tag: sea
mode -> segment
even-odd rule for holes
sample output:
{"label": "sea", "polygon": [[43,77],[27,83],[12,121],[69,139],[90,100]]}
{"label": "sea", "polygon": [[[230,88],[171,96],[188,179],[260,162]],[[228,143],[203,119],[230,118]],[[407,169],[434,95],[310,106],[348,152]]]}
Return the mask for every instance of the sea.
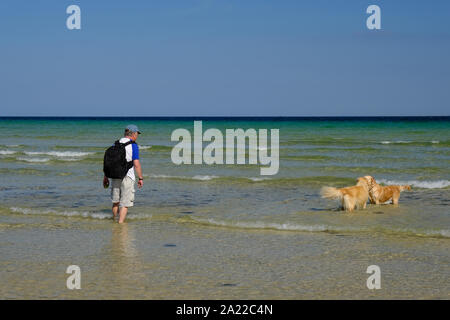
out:
{"label": "sea", "polygon": [[[94,117],[0,117],[0,299],[355,299],[450,299],[450,117]],[[226,129],[279,129],[279,169],[276,175],[260,175],[261,164],[174,164],[171,159],[172,148],[178,143],[170,140],[173,130],[184,128],[193,133],[194,121],[202,121],[203,129],[217,128],[225,135]],[[110,190],[102,187],[104,151],[121,137],[127,124],[136,124],[142,133],[137,140],[144,177],[144,187],[136,190],[134,207],[130,208],[125,225],[119,225],[112,220]],[[374,205],[351,213],[340,210],[338,202],[320,198],[320,189],[324,186],[343,187],[355,185],[357,177],[371,175],[382,185],[410,185],[412,190],[402,192],[398,207],[391,204]],[[71,291],[66,285],[69,265],[79,266],[81,273],[81,289]],[[381,274],[381,290],[367,288],[367,268],[372,265],[380,266]]]}

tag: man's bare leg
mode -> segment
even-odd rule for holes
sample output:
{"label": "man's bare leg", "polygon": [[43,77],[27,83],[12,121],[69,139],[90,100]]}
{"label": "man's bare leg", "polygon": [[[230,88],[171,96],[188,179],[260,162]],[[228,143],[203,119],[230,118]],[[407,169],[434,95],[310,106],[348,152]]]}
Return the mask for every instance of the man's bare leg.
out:
{"label": "man's bare leg", "polygon": [[119,221],[117,222],[122,223],[126,220],[125,219],[127,214],[128,208],[126,207],[121,207],[119,213]]}
{"label": "man's bare leg", "polygon": [[115,203],[114,202],[112,206],[113,220],[115,221],[118,215],[119,207],[119,202]]}

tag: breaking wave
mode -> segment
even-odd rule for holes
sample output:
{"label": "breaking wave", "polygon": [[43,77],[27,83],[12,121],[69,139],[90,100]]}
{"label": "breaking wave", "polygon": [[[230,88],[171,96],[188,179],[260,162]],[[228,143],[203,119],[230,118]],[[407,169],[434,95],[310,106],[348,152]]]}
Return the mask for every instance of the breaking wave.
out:
{"label": "breaking wave", "polygon": [[449,141],[442,141],[442,142],[438,140],[424,141],[417,141],[397,140],[392,140],[394,141],[388,140],[384,140],[386,141],[380,141],[379,143],[384,145],[388,145],[392,144],[397,145],[402,145],[406,144],[410,146],[426,146],[438,144],[443,144],[444,146],[449,144]]}
{"label": "breaking wave", "polygon": [[33,163],[42,163],[50,161],[50,158],[30,158],[18,157],[17,160]]}
{"label": "breaking wave", "polygon": [[405,144],[412,143],[412,141],[405,141],[400,140],[396,141],[382,141],[379,143],[384,144]]}
{"label": "breaking wave", "polygon": [[214,176],[204,175],[205,176],[199,175],[197,175],[192,177],[193,180],[208,181],[213,179],[218,178],[218,176]]}
{"label": "breaking wave", "polygon": [[[209,175],[196,175],[191,177],[189,176],[175,176],[160,174],[162,175],[148,175],[149,176],[147,177],[158,179],[164,179],[183,180],[191,180],[204,181],[208,181],[219,178],[219,176]],[[144,176],[148,176],[146,175],[144,175]]]}
{"label": "breaking wave", "polygon": [[7,150],[0,150],[0,155],[11,155],[17,153],[17,151]]}
{"label": "breaking wave", "polygon": [[39,152],[31,152],[25,151],[27,152],[23,152],[27,155],[46,155],[51,156],[64,158],[69,157],[82,157],[93,154],[93,152],[85,152],[65,151],[59,151]]}
{"label": "breaking wave", "polygon": [[436,140],[421,141],[415,140],[384,140],[380,141],[378,140],[374,140],[362,141],[358,139],[342,138],[321,138],[317,139],[296,139],[280,141],[280,146],[328,146],[353,147],[366,145],[370,144],[375,145],[379,144],[386,145],[392,144],[399,145],[427,146],[434,144],[441,144],[445,146],[450,144],[448,140],[444,141]]}
{"label": "breaking wave", "polygon": [[321,232],[332,232],[355,231],[364,231],[359,229],[350,227],[348,228],[329,226],[321,224],[315,225],[305,225],[290,223],[281,223],[259,222],[245,222],[239,221],[231,222],[216,220],[211,218],[207,219],[189,217],[193,220],[198,223],[208,225],[225,227],[245,229],[266,229],[270,230],[291,231],[298,231]]}
{"label": "breaking wave", "polygon": [[[45,209],[40,210],[36,209],[25,208],[15,207],[11,207],[10,210],[14,213],[18,213],[28,215],[53,215],[71,217],[77,217],[99,219],[112,219],[112,213],[100,212],[63,210]],[[153,216],[150,214],[140,214],[136,215],[132,214],[127,215],[127,219],[147,219]]]}
{"label": "breaking wave", "polygon": [[161,145],[148,145],[150,146],[143,145],[139,145],[139,149],[141,150],[158,151],[168,151],[172,150],[172,148],[171,146]]}
{"label": "breaking wave", "polygon": [[339,226],[320,224],[314,224],[310,225],[306,224],[290,223],[276,223],[256,221],[252,222],[248,221],[222,221],[210,218],[209,219],[193,217],[187,217],[192,220],[193,223],[209,226],[215,226],[219,227],[243,229],[266,230],[300,232],[314,232],[337,233],[359,233],[376,232],[393,235],[397,235],[423,237],[427,237],[450,238],[450,229],[428,230],[420,230],[404,228],[403,229],[395,228],[390,229],[377,227],[375,228],[362,227],[344,226]]}
{"label": "breaking wave", "polygon": [[[216,227],[237,229],[250,230],[270,230],[284,232],[320,232],[333,234],[340,233],[380,233],[388,235],[440,238],[450,238],[450,229],[426,229],[422,230],[411,228],[379,227],[380,226],[371,227],[346,225],[310,224],[304,224],[296,222],[289,222],[283,223],[275,222],[253,221],[230,221],[198,217],[192,215],[188,216],[177,217],[172,215],[155,215],[148,213],[131,213],[127,216],[127,220],[139,220],[148,219],[158,221],[164,221],[168,223],[185,223],[208,227]],[[103,220],[112,218],[111,212],[87,211],[66,210],[62,209],[36,209],[16,207],[9,207],[9,213],[29,215],[43,215],[98,219]]]}
{"label": "breaking wave", "polygon": [[392,180],[380,179],[378,182],[382,183],[386,185],[410,185],[414,187],[428,189],[436,189],[445,188],[449,186],[450,186],[450,181],[448,180],[425,181],[411,180],[403,180],[405,181],[397,180]]}
{"label": "breaking wave", "polygon": [[254,182],[257,182],[270,180],[270,178],[258,177],[252,177],[248,178],[248,179]]}
{"label": "breaking wave", "polygon": [[[83,161],[85,160],[90,161],[97,160],[89,156],[95,154],[95,152],[68,151],[27,151],[5,150],[0,150],[0,156],[11,156],[15,158],[8,157],[4,157],[2,161],[12,161],[13,159],[30,163],[46,163],[52,161],[64,161],[62,162],[71,161]],[[100,157],[99,160],[103,160]]]}
{"label": "breaking wave", "polygon": [[290,183],[291,184],[315,184],[322,185],[323,183],[340,184],[350,184],[355,182],[355,178],[346,178],[331,176],[321,176],[299,177],[287,177],[271,178],[262,176],[260,177],[228,176],[203,175],[187,176],[183,176],[160,174],[152,174],[148,175],[144,174],[144,177],[166,180],[177,180],[189,182],[202,181],[210,181],[220,183],[257,183],[280,184]]}

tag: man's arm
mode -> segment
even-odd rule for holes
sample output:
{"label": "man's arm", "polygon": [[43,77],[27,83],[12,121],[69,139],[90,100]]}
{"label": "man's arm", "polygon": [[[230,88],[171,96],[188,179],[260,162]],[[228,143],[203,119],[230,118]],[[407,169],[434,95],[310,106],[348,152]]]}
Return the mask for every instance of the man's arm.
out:
{"label": "man's arm", "polygon": [[138,178],[139,178],[138,182],[138,186],[140,189],[143,185],[143,181],[142,178],[143,178],[141,165],[139,159],[135,159],[137,160],[133,160],[133,162],[134,168]]}

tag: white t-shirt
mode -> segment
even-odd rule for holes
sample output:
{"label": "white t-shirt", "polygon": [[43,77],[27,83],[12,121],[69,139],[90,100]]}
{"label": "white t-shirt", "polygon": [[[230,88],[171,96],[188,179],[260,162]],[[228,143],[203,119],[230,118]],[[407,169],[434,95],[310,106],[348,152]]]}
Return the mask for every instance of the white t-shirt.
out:
{"label": "white t-shirt", "polygon": [[[139,159],[139,150],[137,144],[130,144],[125,147],[126,153],[126,158],[127,162]],[[134,181],[135,181],[135,179],[134,166],[128,170],[127,175],[129,177]],[[120,143],[125,143],[132,140],[129,138],[124,137],[119,140]]]}

